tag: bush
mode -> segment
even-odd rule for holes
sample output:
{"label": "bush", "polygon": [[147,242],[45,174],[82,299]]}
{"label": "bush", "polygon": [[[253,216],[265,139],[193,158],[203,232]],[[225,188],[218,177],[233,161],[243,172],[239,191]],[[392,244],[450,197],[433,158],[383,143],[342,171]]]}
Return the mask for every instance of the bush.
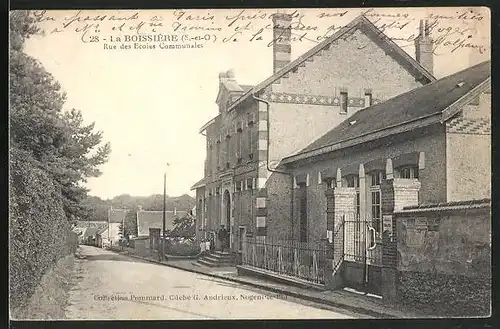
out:
{"label": "bush", "polygon": [[200,246],[194,243],[184,242],[169,242],[171,243],[167,243],[166,249],[166,253],[169,255],[176,256],[193,256],[198,255],[201,251],[201,250]]}
{"label": "bush", "polygon": [[62,257],[76,250],[76,235],[71,233],[70,224],[66,218],[61,199],[60,190],[48,174],[37,166],[37,163],[28,152],[14,148],[10,149],[10,192],[9,197],[10,223],[9,228],[10,244],[9,248],[10,260],[9,264],[10,288],[10,299],[12,307],[16,307],[25,302],[32,293],[45,272]]}

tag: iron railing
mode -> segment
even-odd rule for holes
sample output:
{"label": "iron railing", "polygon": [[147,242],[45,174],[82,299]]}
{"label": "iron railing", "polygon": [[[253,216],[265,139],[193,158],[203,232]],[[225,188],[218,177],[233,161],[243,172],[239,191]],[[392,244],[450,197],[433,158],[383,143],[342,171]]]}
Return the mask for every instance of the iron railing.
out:
{"label": "iron railing", "polygon": [[243,242],[242,259],[242,264],[270,271],[280,275],[289,276],[302,279],[313,283],[324,284],[325,280],[324,271],[326,259],[326,243],[322,241],[318,242],[301,242],[294,240],[284,240],[268,236],[264,239],[257,237],[246,237]]}

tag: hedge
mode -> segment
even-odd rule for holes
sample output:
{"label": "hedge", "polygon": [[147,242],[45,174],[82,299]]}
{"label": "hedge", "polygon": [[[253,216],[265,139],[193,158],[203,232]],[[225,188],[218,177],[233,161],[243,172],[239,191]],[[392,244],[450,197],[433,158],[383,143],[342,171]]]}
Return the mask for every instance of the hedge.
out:
{"label": "hedge", "polygon": [[62,257],[76,251],[77,237],[71,231],[71,227],[65,215],[63,208],[61,192],[50,176],[27,151],[11,148],[10,153],[10,158],[9,229],[9,255],[10,299],[11,307],[19,307],[31,296],[44,273]]}

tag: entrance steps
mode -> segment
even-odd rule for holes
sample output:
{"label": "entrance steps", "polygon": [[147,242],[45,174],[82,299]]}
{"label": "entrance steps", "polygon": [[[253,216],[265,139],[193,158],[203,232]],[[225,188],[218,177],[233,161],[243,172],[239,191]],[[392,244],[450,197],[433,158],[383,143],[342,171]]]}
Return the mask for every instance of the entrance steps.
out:
{"label": "entrance steps", "polygon": [[207,255],[202,257],[197,260],[196,265],[200,265],[210,267],[226,267],[235,266],[235,257],[232,253],[228,252],[215,251]]}

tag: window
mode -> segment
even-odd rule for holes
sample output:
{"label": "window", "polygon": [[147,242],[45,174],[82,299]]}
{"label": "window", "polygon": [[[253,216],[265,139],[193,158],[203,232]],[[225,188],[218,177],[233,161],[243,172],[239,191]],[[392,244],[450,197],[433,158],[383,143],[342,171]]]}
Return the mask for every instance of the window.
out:
{"label": "window", "polygon": [[371,197],[371,205],[372,225],[377,232],[381,232],[381,220],[382,216],[381,211],[381,192],[380,187],[381,181],[385,179],[385,172],[381,170],[377,170],[370,173],[371,179],[371,185],[370,189]]}
{"label": "window", "polygon": [[253,180],[252,178],[248,178],[247,181],[247,189],[249,190],[253,189]]}
{"label": "window", "polygon": [[253,159],[253,128],[254,126],[252,121],[249,121],[248,126],[248,131],[247,129],[248,137],[247,136],[248,143],[248,151],[249,159]]}
{"label": "window", "polygon": [[216,145],[216,170],[219,171],[221,166],[221,157],[220,144],[220,140],[217,140]]}
{"label": "window", "polygon": [[241,163],[242,157],[242,145],[241,141],[242,139],[242,130],[240,126],[239,125],[237,129],[236,140],[236,159],[237,163]]}
{"label": "window", "polygon": [[414,179],[418,179],[419,177],[419,172],[417,167],[415,166],[404,166],[396,169],[396,176],[397,178]]}
{"label": "window", "polygon": [[340,95],[340,99],[341,113],[347,113],[348,109],[348,93],[346,92],[341,92]]}
{"label": "window", "polygon": [[372,199],[372,226],[379,232],[380,232],[381,212],[381,194],[380,190],[376,191],[372,191],[371,193]]}
{"label": "window", "polygon": [[358,175],[354,175],[355,174],[351,175],[347,175],[346,178],[346,183],[347,187],[350,187],[359,188],[359,179]]}
{"label": "window", "polygon": [[355,204],[356,210],[356,215],[360,215],[360,205],[359,176],[354,174],[350,174],[352,175],[347,175],[345,178],[346,186],[348,187],[355,188],[356,190],[356,206]]}
{"label": "window", "polygon": [[230,166],[230,162],[231,146],[231,139],[229,133],[226,135],[225,146],[225,166],[227,170]]}
{"label": "window", "polygon": [[299,201],[299,223],[300,227],[299,238],[300,242],[307,242],[308,231],[307,214],[307,194],[306,185],[307,184],[303,183],[299,185],[298,195]]}
{"label": "window", "polygon": [[209,177],[212,174],[213,170],[213,159],[212,155],[213,149],[212,144],[213,143],[209,142],[207,154],[207,172]]}
{"label": "window", "polygon": [[379,186],[382,180],[385,179],[385,173],[382,171],[375,171],[371,173],[371,186]]}
{"label": "window", "polygon": [[372,105],[372,93],[367,91],[365,93],[365,107],[368,107]]}
{"label": "window", "polygon": [[242,183],[243,183],[241,180],[240,182],[236,182],[235,185],[235,191],[239,192],[240,191],[242,190]]}

